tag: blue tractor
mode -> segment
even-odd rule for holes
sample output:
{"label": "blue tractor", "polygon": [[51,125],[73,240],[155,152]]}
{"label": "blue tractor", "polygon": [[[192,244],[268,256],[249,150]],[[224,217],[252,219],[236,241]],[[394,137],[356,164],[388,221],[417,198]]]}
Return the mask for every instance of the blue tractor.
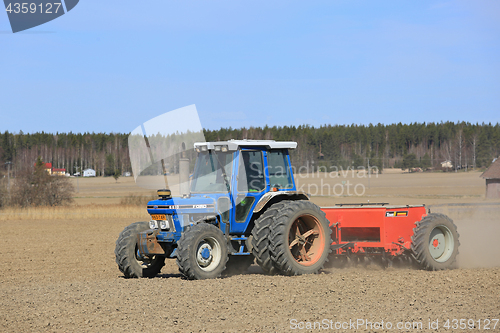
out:
{"label": "blue tractor", "polygon": [[295,275],[317,273],[327,260],[331,243],[329,223],[321,209],[311,202],[307,194],[297,190],[290,161],[289,150],[296,148],[297,143],[268,140],[230,140],[230,141],[196,143],[194,148],[197,153],[194,171],[189,182],[189,189],[181,197],[172,197],[170,189],[157,190],[159,199],[148,202],[147,209],[151,217],[150,222],[135,222],[122,231],[116,243],[115,255],[118,266],[126,278],[153,277],[159,273],[167,258],[175,258],[181,273],[189,279],[199,279],[216,278],[226,273],[243,272],[255,261],[267,274]]}

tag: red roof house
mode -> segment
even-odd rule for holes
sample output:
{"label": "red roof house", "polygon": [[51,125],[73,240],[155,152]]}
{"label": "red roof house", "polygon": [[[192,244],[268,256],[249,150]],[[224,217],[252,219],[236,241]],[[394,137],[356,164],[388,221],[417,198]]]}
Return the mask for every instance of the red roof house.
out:
{"label": "red roof house", "polygon": [[[49,174],[52,174],[52,163],[44,163],[44,167],[45,171]],[[34,163],[35,168],[36,167],[36,163]]]}
{"label": "red roof house", "polygon": [[[52,169],[52,163],[43,163],[45,164],[44,168],[47,169]],[[36,163],[34,163],[34,166],[36,166]]]}

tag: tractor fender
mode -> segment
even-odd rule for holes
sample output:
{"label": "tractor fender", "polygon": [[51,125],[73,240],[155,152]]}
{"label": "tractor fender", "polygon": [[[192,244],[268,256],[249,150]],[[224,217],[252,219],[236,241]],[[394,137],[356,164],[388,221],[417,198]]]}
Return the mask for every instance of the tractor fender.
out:
{"label": "tractor fender", "polygon": [[253,213],[257,213],[261,211],[271,199],[282,195],[284,200],[309,200],[311,196],[307,193],[302,191],[277,191],[273,192],[268,192],[261,197],[254,208]]}

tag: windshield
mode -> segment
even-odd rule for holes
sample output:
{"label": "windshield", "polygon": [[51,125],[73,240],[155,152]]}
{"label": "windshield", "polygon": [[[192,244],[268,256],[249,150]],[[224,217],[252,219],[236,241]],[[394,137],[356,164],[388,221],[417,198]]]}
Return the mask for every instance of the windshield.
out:
{"label": "windshield", "polygon": [[227,177],[227,181],[230,185],[231,181],[233,153],[229,152],[219,152],[209,151],[207,152],[203,152],[199,154],[196,163],[195,170],[192,181],[191,192],[196,193],[204,192],[209,193],[219,193],[221,192],[226,193],[228,192],[221,165],[223,166]]}

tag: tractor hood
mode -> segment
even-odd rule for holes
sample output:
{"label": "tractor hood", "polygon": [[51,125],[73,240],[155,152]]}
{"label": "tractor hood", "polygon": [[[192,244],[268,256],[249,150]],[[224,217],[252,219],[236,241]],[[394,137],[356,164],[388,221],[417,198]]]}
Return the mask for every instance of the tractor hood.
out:
{"label": "tractor hood", "polygon": [[201,197],[193,196],[189,198],[173,198],[166,200],[154,200],[149,202],[147,206],[148,212],[150,214],[174,214],[175,211],[179,214],[212,213],[215,213],[216,209],[215,204],[215,200],[211,198],[207,197]]}

